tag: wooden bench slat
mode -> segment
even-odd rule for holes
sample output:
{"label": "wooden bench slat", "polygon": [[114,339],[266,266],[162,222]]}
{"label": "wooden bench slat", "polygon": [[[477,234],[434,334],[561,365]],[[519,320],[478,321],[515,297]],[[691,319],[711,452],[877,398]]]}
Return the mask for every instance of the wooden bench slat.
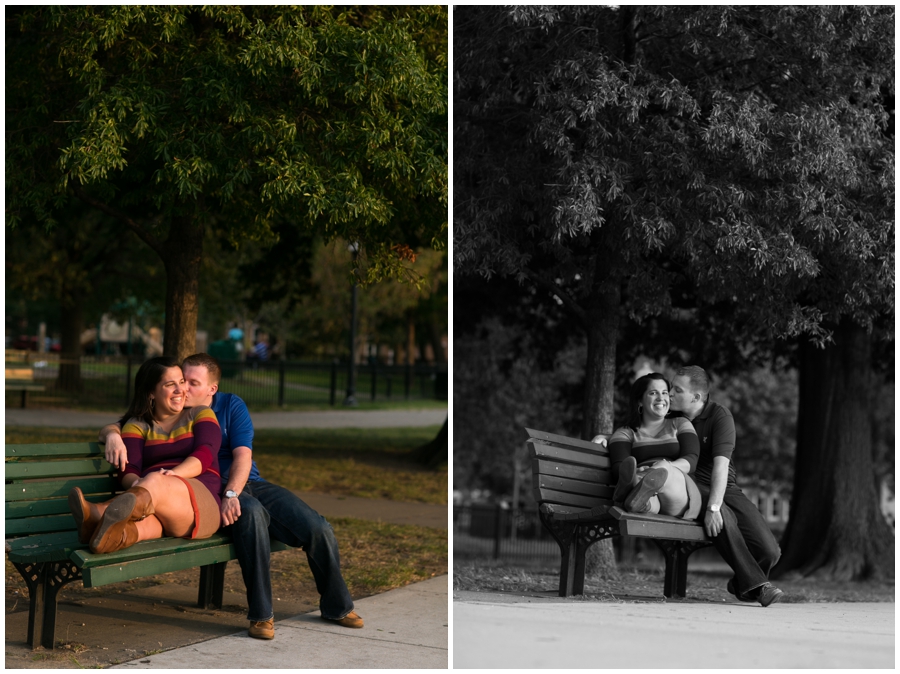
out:
{"label": "wooden bench slat", "polygon": [[155,557],[230,544],[231,538],[218,533],[206,539],[190,539],[166,537],[140,542],[127,548],[111,553],[94,554],[87,547],[75,553],[73,560],[80,568],[90,568],[111,564],[122,563],[142,558]]}
{"label": "wooden bench slat", "polygon": [[43,499],[18,502],[7,502],[5,509],[5,518],[7,522],[25,518],[53,515],[62,514],[67,514],[71,515],[67,499]]}
{"label": "wooden bench slat", "polygon": [[534,490],[540,492],[540,503],[556,503],[560,504],[580,507],[582,509],[588,509],[596,506],[612,504],[610,499],[580,495],[576,495],[565,492],[561,492],[550,489],[538,489]]}
{"label": "wooden bench slat", "polygon": [[96,477],[88,477],[27,482],[22,482],[5,485],[5,498],[6,502],[15,501],[26,501],[56,497],[67,497],[70,490],[77,485],[86,495],[101,494],[108,496],[119,490],[118,484],[115,478],[111,476],[98,476]]}
{"label": "wooden bench slat", "polygon": [[567,446],[578,448],[594,452],[599,451],[605,454],[609,451],[601,445],[584,440],[563,436],[541,431],[525,428],[530,437]]}
{"label": "wooden bench slat", "polygon": [[532,471],[534,475],[549,475],[606,484],[612,484],[612,479],[610,472],[606,470],[590,467],[567,464],[561,464],[557,462],[535,458],[532,464]]}
{"label": "wooden bench slat", "polygon": [[544,490],[551,490],[557,492],[569,494],[574,497],[579,497],[583,496],[600,498],[606,501],[611,501],[613,496],[614,488],[610,486],[601,484],[545,475],[535,476],[538,482],[534,487]]}
{"label": "wooden bench slat", "polygon": [[532,451],[532,458],[543,458],[596,468],[610,468],[609,456],[598,452],[591,452],[586,450],[565,448],[542,443],[538,441],[529,441]]}
{"label": "wooden bench slat", "polygon": [[6,457],[46,457],[53,458],[67,456],[102,457],[104,453],[104,446],[95,441],[88,443],[54,443],[32,444],[9,444],[5,446]]}
{"label": "wooden bench slat", "polygon": [[55,477],[78,476],[86,476],[108,474],[114,469],[104,458],[86,458],[82,459],[35,462],[26,462],[6,461],[5,466],[5,475],[7,480],[37,479]]}
{"label": "wooden bench slat", "polygon": [[[183,549],[156,556],[133,559],[125,561],[100,560],[92,566],[82,568],[83,583],[85,587],[96,587],[118,582],[227,561],[235,559],[233,544],[229,542],[219,542],[218,544],[187,550]],[[93,557],[111,557],[117,554],[107,555],[93,555],[85,551],[77,551],[72,558],[85,557],[89,555]],[[272,540],[271,547],[272,552],[288,549],[286,544]],[[164,542],[171,542],[179,539],[163,539]]]}
{"label": "wooden bench slat", "polygon": [[7,540],[8,552],[8,557],[11,562],[30,563],[53,562],[67,560],[74,551],[83,545],[79,543],[77,531],[68,531],[66,532],[56,532]]}
{"label": "wooden bench slat", "polygon": [[73,530],[77,527],[70,511],[59,515],[29,518],[29,517],[6,521],[6,535],[30,535],[35,534]]}

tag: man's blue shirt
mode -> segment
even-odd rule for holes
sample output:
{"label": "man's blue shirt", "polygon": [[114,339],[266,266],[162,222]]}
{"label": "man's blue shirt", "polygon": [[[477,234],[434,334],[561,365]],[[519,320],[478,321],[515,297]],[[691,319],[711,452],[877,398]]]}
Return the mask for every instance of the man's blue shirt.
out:
{"label": "man's blue shirt", "polygon": [[[252,444],[254,432],[249,412],[243,400],[234,394],[226,393],[217,393],[213,396],[211,407],[216,416],[221,429],[222,439],[219,455],[219,465],[223,487],[227,481],[233,459],[232,451],[234,447],[246,446],[252,450]],[[255,462],[253,460],[248,481],[255,481],[262,480]]]}

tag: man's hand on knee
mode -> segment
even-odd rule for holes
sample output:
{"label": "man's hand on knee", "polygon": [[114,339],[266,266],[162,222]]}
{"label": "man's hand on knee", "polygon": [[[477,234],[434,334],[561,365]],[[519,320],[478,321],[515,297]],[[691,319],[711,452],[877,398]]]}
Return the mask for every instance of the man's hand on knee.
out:
{"label": "man's hand on knee", "polygon": [[221,516],[222,526],[229,526],[238,520],[241,515],[240,503],[238,498],[223,498],[221,502]]}
{"label": "man's hand on knee", "polygon": [[706,532],[709,537],[716,537],[722,530],[724,526],[724,521],[721,512],[717,512],[707,511],[705,515],[704,524]]}

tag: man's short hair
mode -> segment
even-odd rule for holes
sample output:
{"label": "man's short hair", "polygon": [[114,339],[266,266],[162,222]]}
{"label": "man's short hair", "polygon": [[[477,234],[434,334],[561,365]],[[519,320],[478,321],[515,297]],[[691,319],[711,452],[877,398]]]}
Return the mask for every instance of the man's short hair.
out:
{"label": "man's short hair", "polygon": [[675,376],[687,376],[693,392],[700,393],[705,403],[709,395],[710,383],[710,378],[704,369],[698,366],[691,365],[681,367],[677,371]]}
{"label": "man's short hair", "polygon": [[208,354],[204,353],[199,353],[187,357],[183,360],[182,367],[195,366],[202,366],[207,369],[209,376],[209,383],[214,384],[219,383],[221,376],[221,368],[217,360]]}

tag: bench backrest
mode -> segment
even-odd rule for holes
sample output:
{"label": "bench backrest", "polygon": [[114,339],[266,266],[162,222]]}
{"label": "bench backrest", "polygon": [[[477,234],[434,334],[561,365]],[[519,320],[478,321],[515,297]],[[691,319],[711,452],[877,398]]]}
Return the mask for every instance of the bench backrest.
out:
{"label": "bench backrest", "polygon": [[76,526],[68,506],[68,494],[72,487],[79,486],[90,501],[108,500],[119,488],[113,475],[114,469],[104,458],[103,446],[95,442],[52,444],[7,444],[5,458],[6,505],[5,520],[6,537],[75,530]]}
{"label": "bench backrest", "polygon": [[558,512],[575,511],[606,505],[611,507],[614,486],[610,469],[608,450],[603,446],[586,441],[530,429],[526,429],[530,437],[527,442],[530,446],[532,459],[533,495],[538,504],[552,504]]}
{"label": "bench backrest", "polygon": [[21,381],[26,380],[30,381],[34,379],[34,370],[30,367],[20,366],[16,367],[10,366],[5,367],[5,380],[14,380]]}

